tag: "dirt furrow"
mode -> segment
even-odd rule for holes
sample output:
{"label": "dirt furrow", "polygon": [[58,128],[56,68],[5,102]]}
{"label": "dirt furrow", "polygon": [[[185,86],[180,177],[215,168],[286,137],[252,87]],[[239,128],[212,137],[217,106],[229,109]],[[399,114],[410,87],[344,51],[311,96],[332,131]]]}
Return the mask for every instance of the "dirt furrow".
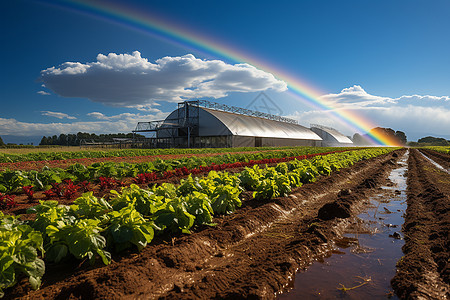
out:
{"label": "dirt furrow", "polygon": [[408,168],[407,208],[403,230],[405,237],[405,244],[403,248],[404,256],[397,264],[397,273],[391,282],[396,294],[403,299],[450,299],[450,269],[449,258],[450,240],[449,236],[450,228],[450,176],[435,167],[415,150],[411,150]]}
{"label": "dirt furrow", "polygon": [[442,153],[437,152],[432,150],[426,149],[420,149],[421,152],[433,160],[440,165],[448,170],[450,169],[450,155]]}

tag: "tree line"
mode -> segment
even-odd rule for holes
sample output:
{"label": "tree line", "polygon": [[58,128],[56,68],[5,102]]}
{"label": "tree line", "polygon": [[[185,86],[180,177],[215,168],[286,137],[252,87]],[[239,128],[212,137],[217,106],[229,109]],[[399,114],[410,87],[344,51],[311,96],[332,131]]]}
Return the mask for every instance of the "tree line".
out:
{"label": "tree line", "polygon": [[450,146],[450,141],[445,139],[446,138],[438,138],[430,136],[419,139],[417,142],[410,142],[409,145],[412,146]]}
{"label": "tree line", "polygon": [[102,143],[107,142],[112,142],[114,138],[129,138],[129,139],[133,138],[133,133],[129,133],[125,134],[126,133],[108,134],[100,134],[79,132],[76,134],[64,134],[49,136],[48,137],[44,136],[41,140],[39,145],[50,145],[73,146],[79,146],[82,140]]}

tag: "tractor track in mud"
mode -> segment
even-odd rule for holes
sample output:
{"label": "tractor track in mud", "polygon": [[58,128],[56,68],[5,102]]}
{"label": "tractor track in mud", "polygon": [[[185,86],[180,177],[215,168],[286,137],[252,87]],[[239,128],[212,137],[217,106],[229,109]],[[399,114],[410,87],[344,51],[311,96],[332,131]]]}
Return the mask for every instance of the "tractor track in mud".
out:
{"label": "tractor track in mud", "polygon": [[333,240],[339,237],[350,222],[348,217],[355,215],[366,199],[388,181],[388,174],[397,164],[397,160],[406,150],[402,149],[379,157],[357,163],[353,167],[341,170],[295,190],[290,196],[265,202],[248,200],[243,207],[230,216],[215,219],[217,227],[205,229],[187,236],[178,236],[169,241],[161,241],[147,247],[139,253],[132,253],[119,257],[110,265],[105,267],[82,267],[75,271],[66,271],[71,266],[50,267],[43,280],[41,290],[31,292],[25,280],[6,294],[10,298],[43,299],[150,299],[158,298],[177,299],[208,298],[256,298],[271,299],[284,290],[291,276],[299,269],[304,269],[315,260],[321,258],[333,249]]}
{"label": "tractor track in mud", "polygon": [[[416,150],[412,149],[410,155],[408,172],[407,207],[403,229],[405,236],[405,244],[403,248],[404,256],[397,264],[397,273],[391,282],[396,294],[403,299],[450,299],[450,257],[449,253],[450,245],[450,175],[438,169]],[[433,155],[432,151],[424,151],[426,155],[444,167],[439,157],[448,159],[449,155]]]}

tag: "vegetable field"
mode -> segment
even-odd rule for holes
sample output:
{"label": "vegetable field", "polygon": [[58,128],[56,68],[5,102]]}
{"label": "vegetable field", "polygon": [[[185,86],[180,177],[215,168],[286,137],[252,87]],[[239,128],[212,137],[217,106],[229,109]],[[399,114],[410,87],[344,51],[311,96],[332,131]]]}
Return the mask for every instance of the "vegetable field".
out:
{"label": "vegetable field", "polygon": [[[273,269],[266,279],[279,282],[279,288],[272,286],[273,295],[281,290],[289,272],[323,252],[322,244],[331,241],[334,231],[328,220],[313,219],[322,206],[330,201],[343,186],[355,186],[354,198],[346,204],[339,204],[333,214],[342,209],[351,215],[352,204],[362,197],[356,187],[372,192],[377,183],[369,180],[373,175],[375,179],[395,164],[398,148],[301,148],[264,149],[258,152],[245,149],[224,154],[215,149],[148,150],[130,150],[91,154],[75,152],[4,156],[19,168],[4,169],[0,174],[0,233],[1,263],[0,294],[6,297],[56,298],[63,297],[87,298],[91,297],[108,298],[143,295],[147,298],[167,297],[177,298],[176,294],[188,290],[192,297],[208,298],[232,296],[233,290],[208,289],[210,268],[214,269],[223,284],[232,279],[226,270],[234,266],[233,257],[261,254],[239,248],[248,243],[254,243],[254,251],[269,247],[270,242],[293,242],[291,233],[272,232],[284,218],[295,218],[293,222],[305,230],[304,241],[267,261],[268,266]],[[284,269],[270,265],[286,258],[290,251],[298,251],[296,262]],[[33,157],[49,163],[40,169],[20,170],[20,163],[33,163]],[[62,168],[57,166],[53,161],[60,155],[81,160]],[[89,289],[90,296],[79,290],[85,279],[98,282]],[[138,162],[116,162],[118,157],[140,157]],[[255,291],[251,288],[239,287],[244,296],[250,297]],[[267,285],[265,281],[249,276],[248,280],[257,280],[256,284]],[[314,246],[313,240],[321,235],[324,241]],[[116,282],[118,277],[123,279],[113,288],[107,281]],[[265,268],[265,261],[259,261],[254,267]],[[100,162],[89,163],[93,157],[104,159]],[[160,155],[183,155],[163,159]],[[226,268],[219,262],[222,258],[229,264]],[[334,223],[343,218],[332,217]],[[197,294],[204,288],[210,292]],[[77,268],[75,274],[66,271]],[[301,245],[306,242],[308,250]],[[128,284],[136,285],[130,290]],[[244,262],[241,267],[249,268]],[[108,279],[101,281],[97,276]]]}

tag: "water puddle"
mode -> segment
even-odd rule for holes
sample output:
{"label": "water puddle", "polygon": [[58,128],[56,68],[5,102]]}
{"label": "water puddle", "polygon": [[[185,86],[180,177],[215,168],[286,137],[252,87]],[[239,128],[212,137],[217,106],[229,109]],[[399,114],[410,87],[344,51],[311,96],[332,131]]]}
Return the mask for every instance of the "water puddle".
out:
{"label": "water puddle", "polygon": [[450,174],[450,170],[445,168],[427,156],[423,153],[419,151],[420,154],[434,165],[439,169],[444,171]]}
{"label": "water puddle", "polygon": [[406,209],[406,175],[408,152],[399,161],[400,167],[392,171],[389,177],[392,183],[383,187],[379,194],[369,199],[370,204],[368,209],[356,217],[342,239],[336,242],[336,250],[322,261],[312,264],[306,271],[297,273],[290,283],[291,290],[278,296],[278,299],[379,299],[385,298],[398,299],[392,292],[390,281],[395,275],[397,262],[403,255],[401,248],[404,243],[401,228],[404,221],[403,216]]}

